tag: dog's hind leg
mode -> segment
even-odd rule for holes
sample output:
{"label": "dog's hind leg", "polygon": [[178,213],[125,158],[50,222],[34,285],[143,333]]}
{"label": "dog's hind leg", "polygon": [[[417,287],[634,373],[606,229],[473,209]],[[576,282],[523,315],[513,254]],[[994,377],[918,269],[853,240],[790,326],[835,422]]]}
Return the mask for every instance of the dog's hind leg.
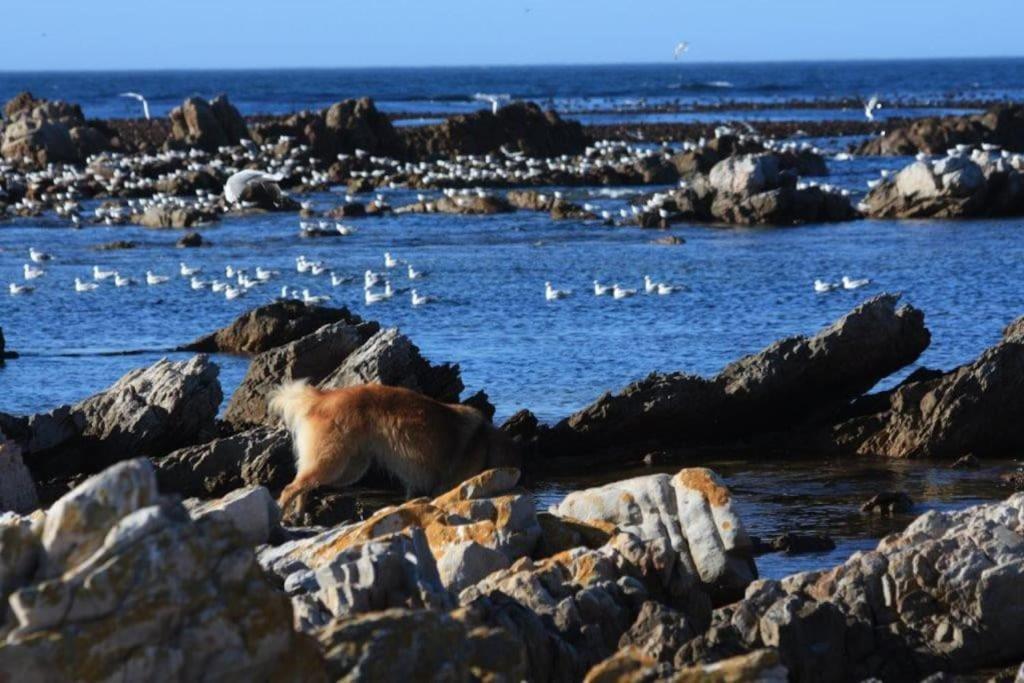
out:
{"label": "dog's hind leg", "polygon": [[370,466],[372,460],[370,456],[360,452],[357,446],[349,446],[342,442],[334,442],[325,446],[315,457],[299,459],[301,469],[291,483],[284,488],[279,499],[279,505],[283,513],[293,499],[305,492],[323,485],[331,485],[344,488],[358,482],[366,473]]}

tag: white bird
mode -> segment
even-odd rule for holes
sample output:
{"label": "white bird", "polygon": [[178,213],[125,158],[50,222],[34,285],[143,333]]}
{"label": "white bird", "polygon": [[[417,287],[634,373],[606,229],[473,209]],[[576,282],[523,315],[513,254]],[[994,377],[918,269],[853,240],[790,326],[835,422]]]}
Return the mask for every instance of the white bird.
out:
{"label": "white bird", "polygon": [[381,284],[384,280],[383,274],[371,271],[372,270],[366,270],[364,274],[364,287],[368,289],[377,285]]}
{"label": "white bird", "polygon": [[400,262],[399,259],[393,257],[390,252],[384,252],[384,262],[386,268],[394,268],[398,266]]}
{"label": "white bird", "polygon": [[274,270],[265,269],[261,267],[257,267],[255,273],[256,279],[262,282],[265,282],[280,274],[278,271]]}
{"label": "white bird", "polygon": [[315,276],[322,275],[326,270],[326,266],[321,262],[317,262],[310,264],[310,273]]}
{"label": "white bird", "polygon": [[129,277],[122,277],[119,273],[115,273],[114,282],[116,287],[124,287],[134,285],[135,281]]}
{"label": "white bird", "polygon": [[180,262],[180,275],[183,277],[191,277],[201,272],[202,269],[199,267],[191,267],[187,266],[184,262]]}
{"label": "white bird", "polygon": [[343,236],[348,236],[353,234],[357,231],[354,227],[346,226],[340,223],[335,223],[335,228],[338,233]]}
{"label": "white bird", "polygon": [[649,275],[644,275],[644,290],[646,294],[651,294],[656,293],[660,283],[653,281]]}
{"label": "white bird", "polygon": [[389,291],[390,287],[383,292],[376,292],[370,289],[366,289],[364,292],[364,299],[366,304],[369,305],[381,302],[391,298]]}
{"label": "white bird", "polygon": [[236,275],[236,271],[234,267],[230,265],[225,266],[225,277],[230,278],[234,278]]}
{"label": "white bird", "polygon": [[34,248],[30,248],[29,251],[30,260],[36,263],[41,263],[47,261],[52,260],[52,256],[44,252],[39,251]]}
{"label": "white bird", "polygon": [[844,289],[851,290],[860,288],[870,284],[871,280],[867,278],[855,279],[845,275],[841,278],[841,282]]}
{"label": "white bird", "polygon": [[191,277],[190,283],[191,289],[196,290],[206,289],[209,285],[209,283],[200,279],[196,277]]}
{"label": "white bird", "polygon": [[324,295],[317,296],[311,295],[309,289],[302,289],[302,301],[308,305],[315,305],[324,303],[330,300],[330,296]]}
{"label": "white bird", "polygon": [[594,296],[604,296],[610,294],[613,288],[613,285],[606,285],[600,284],[598,280],[594,280],[593,283]]}
{"label": "white bird", "polygon": [[332,272],[331,275],[331,281],[333,288],[350,282],[354,279],[349,276],[344,276],[338,275]]}
{"label": "white bird", "polygon": [[665,283],[658,283],[657,288],[657,295],[670,295],[680,291],[679,287]]}
{"label": "white bird", "polygon": [[407,269],[408,277],[410,280],[421,279],[425,277],[426,273],[423,271],[418,271],[410,264]]}
{"label": "white bird", "polygon": [[141,102],[143,107],[143,111],[145,119],[150,119],[150,113],[147,100],[143,95],[135,92],[126,92],[119,95],[122,97],[126,97],[135,99]]}
{"label": "white bird", "polygon": [[115,270],[102,270],[97,266],[93,266],[93,276],[94,280],[105,280],[113,278],[118,274]]}
{"label": "white bird", "polygon": [[545,283],[545,300],[552,301],[566,298],[571,295],[571,290],[561,290],[555,289],[549,281]]}
{"label": "white bird", "polygon": [[262,184],[279,194],[281,189],[276,184],[283,180],[283,176],[252,169],[246,169],[235,173],[229,177],[225,183],[223,195],[226,201],[233,204],[238,202],[246,188],[251,184]]}
{"label": "white bird", "polygon": [[814,282],[814,291],[817,293],[825,293],[830,292],[838,288],[837,284],[824,281],[817,278]]}
{"label": "white bird", "polygon": [[511,97],[506,94],[494,94],[478,93],[474,95],[474,99],[478,101],[485,101],[491,103],[492,114],[496,115],[502,102],[510,101]]}
{"label": "white bird", "polygon": [[226,286],[223,291],[226,299],[229,300],[233,300],[238,298],[243,294],[243,289],[230,286]]}
{"label": "white bird", "polygon": [[80,278],[76,277],[75,280],[75,291],[80,293],[92,291],[96,289],[100,285],[93,283],[83,282]]}
{"label": "white bird", "polygon": [[418,306],[434,302],[435,298],[431,296],[425,295],[420,295],[416,289],[411,289],[411,304],[414,306]]}
{"label": "white bird", "polygon": [[613,285],[613,299],[622,299],[631,297],[637,294],[637,289],[629,289],[620,287],[617,283]]}
{"label": "white bird", "polygon": [[869,121],[874,121],[875,117],[875,111],[882,108],[882,106],[877,95],[873,95],[865,105],[864,111],[866,116]]}
{"label": "white bird", "polygon": [[677,60],[684,54],[688,51],[689,47],[689,42],[683,41],[677,44],[674,49],[673,52],[674,59]]}
{"label": "white bird", "polygon": [[25,280],[30,280],[39,278],[45,275],[45,271],[41,268],[34,267],[29,264],[23,264],[23,275]]}
{"label": "white bird", "polygon": [[229,285],[227,283],[217,280],[213,280],[210,284],[211,290],[216,293],[222,292],[227,289]]}
{"label": "white bird", "polygon": [[147,285],[152,286],[162,284],[166,282],[170,279],[168,276],[164,276],[155,274],[151,271],[146,271],[146,279]]}
{"label": "white bird", "polygon": [[34,287],[27,285],[21,285],[14,283],[9,283],[9,289],[10,295],[14,296],[23,294],[30,293],[34,291]]}

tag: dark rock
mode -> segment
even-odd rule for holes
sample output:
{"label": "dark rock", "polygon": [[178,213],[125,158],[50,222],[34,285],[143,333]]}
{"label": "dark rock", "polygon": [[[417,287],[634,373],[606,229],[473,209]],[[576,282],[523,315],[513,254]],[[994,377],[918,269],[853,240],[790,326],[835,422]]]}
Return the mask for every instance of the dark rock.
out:
{"label": "dark rock", "polygon": [[174,207],[159,205],[147,207],[142,214],[133,215],[132,221],[144,227],[153,228],[188,228],[209,223],[219,219],[218,213],[201,209],[195,206]]}
{"label": "dark rock", "polygon": [[888,491],[877,494],[867,501],[861,506],[861,511],[876,514],[883,514],[887,515],[909,513],[913,507],[913,501],[905,492],[894,492]]}
{"label": "dark rock", "polygon": [[307,527],[317,526],[326,527],[331,527],[360,519],[361,508],[355,495],[326,489],[316,489],[303,497],[301,506],[292,506],[285,521],[292,526]]}
{"label": "dark rock", "polygon": [[478,410],[489,422],[493,421],[493,417],[496,410],[495,406],[490,402],[487,394],[483,390],[479,390],[462,401],[463,405],[468,405]]}
{"label": "dark rock", "polygon": [[1002,474],[1001,479],[1002,481],[1017,491],[1024,491],[1024,469],[1019,469],[1014,471]]}
{"label": "dark rock", "polygon": [[344,308],[340,309],[308,305],[299,301],[281,301],[251,309],[237,318],[228,326],[183,346],[181,350],[209,353],[230,353],[242,355],[258,354],[297,340],[329,324],[343,322],[357,326],[362,320]]}
{"label": "dark rock", "polygon": [[789,532],[766,540],[754,537],[751,538],[755,556],[775,552],[780,552],[790,555],[830,551],[835,549],[835,543],[830,537],[819,535],[809,535]]}
{"label": "dark rock", "polygon": [[191,231],[187,233],[177,241],[176,246],[180,248],[195,248],[208,245],[200,233]]}
{"label": "dark rock", "polygon": [[405,132],[410,151],[417,158],[446,157],[462,154],[477,154],[497,153],[504,147],[509,150],[522,152],[531,157],[551,157],[566,154],[577,154],[583,151],[589,140],[578,122],[563,121],[554,111],[544,112],[535,103],[515,102],[498,110],[497,114],[487,111],[451,117],[441,124],[412,129]]}
{"label": "dark rock", "polygon": [[621,636],[618,648],[634,647],[655,660],[662,662],[672,662],[676,653],[683,645],[697,634],[685,614],[655,601],[649,601],[644,603],[635,621],[628,631]]}
{"label": "dark rock", "polygon": [[1024,106],[1014,104],[997,106],[984,113],[964,116],[932,117],[916,120],[905,126],[893,129],[883,136],[871,139],[860,146],[857,153],[871,155],[898,155],[909,156],[921,152],[932,154],[941,154],[959,144],[978,146],[984,143],[995,144],[1013,152],[1024,152]]}
{"label": "dark rock", "polygon": [[237,145],[241,140],[249,137],[248,128],[238,111],[228,100],[226,96],[222,95],[208,102],[198,97],[190,97],[181,105],[170,112],[171,129],[170,142],[188,147],[196,147],[212,153],[217,151],[219,147]]}
{"label": "dark rock", "polygon": [[99,251],[109,251],[133,249],[137,247],[136,243],[132,241],[122,240],[119,240],[97,245],[92,248]]}
{"label": "dark rock", "polygon": [[358,202],[348,202],[333,208],[327,213],[327,217],[336,219],[347,218],[358,218],[366,216],[366,206]]}

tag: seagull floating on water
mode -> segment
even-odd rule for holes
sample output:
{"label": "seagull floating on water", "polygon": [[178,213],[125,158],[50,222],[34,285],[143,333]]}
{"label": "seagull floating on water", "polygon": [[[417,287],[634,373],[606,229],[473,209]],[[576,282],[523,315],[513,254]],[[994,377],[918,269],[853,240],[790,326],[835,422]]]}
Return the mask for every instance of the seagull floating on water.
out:
{"label": "seagull floating on water", "polygon": [[817,278],[814,282],[814,291],[817,293],[825,293],[830,292],[838,288],[837,284],[824,281]]}
{"label": "seagull floating on water", "polygon": [[613,285],[613,299],[625,299],[636,295],[638,290],[634,289],[622,288],[618,283]]}
{"label": "seagull floating on water", "polygon": [[197,274],[201,272],[202,269],[199,267],[191,267],[187,266],[184,262],[181,262],[179,271],[182,277],[190,277]]}
{"label": "seagull floating on water", "polygon": [[130,286],[135,284],[135,280],[129,277],[122,277],[119,273],[115,273],[114,280],[115,286],[119,288],[122,287]]}
{"label": "seagull floating on water", "polygon": [[545,282],[545,300],[552,301],[566,298],[571,295],[571,290],[558,290],[553,287],[550,281]]}
{"label": "seagull floating on water", "polygon": [[41,268],[34,267],[29,264],[23,264],[23,275],[25,280],[30,280],[39,278],[45,275],[45,271]]}
{"label": "seagull floating on water", "polygon": [[844,289],[851,290],[860,288],[868,285],[871,281],[867,278],[855,279],[845,275],[841,277],[841,282]]}
{"label": "seagull floating on water", "polygon": [[414,306],[419,306],[434,302],[435,298],[431,296],[419,294],[416,289],[411,289],[411,304]]}
{"label": "seagull floating on water", "polygon": [[151,271],[146,271],[146,281],[148,285],[152,286],[161,284],[166,283],[170,279],[168,276],[164,276],[156,274]]}
{"label": "seagull floating on water", "polygon": [[597,280],[593,280],[593,290],[595,296],[602,296],[609,295],[613,289],[613,285],[606,285],[602,284]]}
{"label": "seagull floating on water", "polygon": [[40,263],[52,260],[53,257],[49,254],[39,251],[34,248],[29,248],[29,254],[30,260],[36,263]]}
{"label": "seagull floating on water", "polygon": [[98,288],[99,285],[95,283],[83,282],[80,278],[76,277],[75,280],[75,291],[80,293],[92,291]]}
{"label": "seagull floating on water", "polygon": [[384,252],[384,262],[386,268],[394,268],[398,266],[400,262],[399,259],[393,257],[390,252]]}
{"label": "seagull floating on water", "polygon": [[35,290],[33,286],[27,285],[20,285],[16,283],[9,283],[9,289],[10,295],[14,296],[19,295],[30,293]]}
{"label": "seagull floating on water", "polygon": [[426,273],[423,271],[416,271],[410,263],[407,268],[408,277],[410,280],[421,279],[425,277]]}
{"label": "seagull floating on water", "polygon": [[98,266],[94,265],[92,271],[94,280],[105,280],[113,278],[117,275],[117,271],[113,270],[103,270]]}

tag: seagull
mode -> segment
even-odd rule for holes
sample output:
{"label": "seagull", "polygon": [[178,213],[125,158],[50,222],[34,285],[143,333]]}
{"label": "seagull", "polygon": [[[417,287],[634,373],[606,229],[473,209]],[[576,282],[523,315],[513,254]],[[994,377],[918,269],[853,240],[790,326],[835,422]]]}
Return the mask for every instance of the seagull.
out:
{"label": "seagull", "polygon": [[316,305],[330,301],[330,296],[325,295],[317,296],[311,295],[309,289],[302,289],[302,301],[308,305]]}
{"label": "seagull", "polygon": [[223,192],[225,200],[232,204],[238,203],[245,189],[251,184],[262,184],[273,189],[279,195],[281,190],[276,184],[283,180],[283,176],[252,169],[246,169],[235,173],[229,177],[225,183]]}
{"label": "seagull", "polygon": [[600,284],[596,279],[593,282],[594,296],[604,296],[610,294],[613,289],[613,286]]}
{"label": "seagull", "polygon": [[333,288],[351,282],[355,279],[349,276],[344,276],[338,275],[332,272],[331,275],[331,281]]}
{"label": "seagull", "polygon": [[434,302],[435,298],[430,296],[424,295],[419,294],[416,289],[411,289],[411,304],[414,306],[418,306]]}
{"label": "seagull", "polygon": [[419,271],[415,270],[411,264],[407,267],[408,277],[411,280],[420,279],[424,278],[427,274],[423,271]]}
{"label": "seagull", "polygon": [[364,274],[364,288],[368,289],[374,286],[381,284],[384,280],[383,274],[371,271],[372,270],[366,270]]}
{"label": "seagull", "polygon": [[10,295],[14,296],[23,294],[30,293],[34,291],[34,287],[27,285],[21,285],[14,283],[9,283],[9,289]]}
{"label": "seagull", "polygon": [[30,260],[36,263],[41,263],[47,261],[52,260],[53,257],[49,254],[39,251],[34,248],[29,248],[29,254]]}
{"label": "seagull", "polygon": [[335,228],[340,235],[344,236],[348,236],[353,234],[358,231],[352,227],[346,226],[340,223],[335,223]]}
{"label": "seagull", "polygon": [[613,299],[623,299],[631,297],[637,294],[637,289],[632,289],[622,288],[617,283],[613,285]]}
{"label": "seagull", "polygon": [[881,109],[882,106],[877,95],[873,95],[865,105],[864,112],[865,110],[865,115],[869,121],[875,121],[875,110]]}
{"label": "seagull", "polygon": [[105,280],[113,278],[117,275],[117,271],[111,270],[105,271],[94,265],[93,268],[93,276],[94,280]]}
{"label": "seagull", "polygon": [[222,292],[226,290],[230,286],[226,283],[218,280],[213,280],[210,284],[212,291],[216,293]]}
{"label": "seagull", "polygon": [[45,275],[45,271],[43,269],[34,267],[29,264],[24,264],[23,269],[24,280],[30,280],[39,278]]}
{"label": "seagull", "polygon": [[512,98],[507,94],[494,94],[478,93],[474,95],[474,100],[481,101],[491,102],[492,114],[496,115],[502,102],[507,102]]}
{"label": "seagull", "polygon": [[814,291],[817,293],[825,293],[830,292],[838,288],[838,285],[834,283],[830,283],[819,279],[814,280]]}
{"label": "seagull", "polygon": [[76,277],[75,280],[75,291],[80,293],[92,291],[96,289],[100,285],[93,283],[83,282],[80,278]]}
{"label": "seagull", "polygon": [[147,284],[151,286],[156,285],[162,284],[168,281],[170,277],[155,274],[151,271],[146,271],[146,280]]}
{"label": "seagull", "polygon": [[651,279],[649,275],[644,275],[644,290],[646,294],[656,293],[658,289],[660,283],[655,282]]}
{"label": "seagull", "polygon": [[388,252],[384,252],[384,262],[386,268],[394,268],[398,266],[400,262],[399,259],[395,258]]}
{"label": "seagull", "polygon": [[199,267],[188,267],[184,262],[180,262],[180,275],[183,277],[191,277],[201,272],[202,269]]}
{"label": "seagull", "polygon": [[196,290],[206,289],[209,285],[209,283],[200,279],[196,277],[191,277],[190,283],[191,289]]}
{"label": "seagull", "polygon": [[143,95],[135,92],[125,92],[120,94],[121,97],[126,97],[136,99],[142,103],[144,116],[148,121],[150,118],[150,113],[147,100]]}
{"label": "seagull", "polygon": [[677,44],[674,49],[673,52],[674,59],[677,60],[684,54],[688,51],[689,47],[689,42],[683,41]]}
{"label": "seagull", "polygon": [[870,284],[871,280],[867,278],[855,279],[845,275],[841,278],[841,282],[844,289],[851,290],[860,288]]}
{"label": "seagull", "polygon": [[545,300],[552,301],[566,298],[571,295],[571,290],[560,290],[553,288],[552,284],[549,281],[545,283]]}
{"label": "seagull", "polygon": [[256,279],[262,282],[268,281],[270,279],[279,275],[279,271],[265,269],[261,267],[257,267],[255,273]]}
{"label": "seagull", "polygon": [[680,291],[679,287],[664,283],[657,283],[657,295],[670,295]]}
{"label": "seagull", "polygon": [[368,305],[384,301],[390,298],[390,287],[388,284],[388,288],[383,292],[375,292],[369,289],[364,290],[364,295],[365,303]]}
{"label": "seagull", "polygon": [[124,287],[134,285],[135,281],[129,277],[122,277],[119,273],[115,273],[114,279],[114,283],[116,287]]}
{"label": "seagull", "polygon": [[317,276],[322,275],[326,270],[326,266],[321,262],[315,262],[310,264],[310,274]]}
{"label": "seagull", "polygon": [[238,298],[243,294],[243,289],[230,286],[226,286],[223,291],[226,299],[229,300],[233,300]]}

